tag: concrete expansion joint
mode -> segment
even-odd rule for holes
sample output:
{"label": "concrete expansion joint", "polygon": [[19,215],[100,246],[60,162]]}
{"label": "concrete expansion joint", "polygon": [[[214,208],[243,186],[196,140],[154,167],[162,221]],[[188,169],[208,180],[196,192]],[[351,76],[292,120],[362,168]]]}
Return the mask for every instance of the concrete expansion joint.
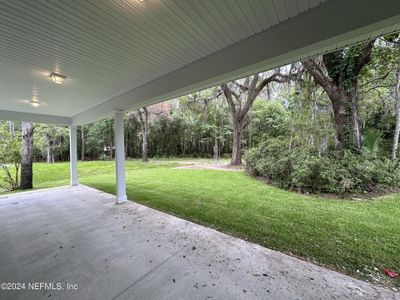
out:
{"label": "concrete expansion joint", "polygon": [[159,268],[167,262],[172,258],[174,257],[186,247],[182,247],[177,251],[163,261],[148,272],[141,277],[135,281],[130,285],[115,296],[111,299],[113,300],[117,299],[119,297],[131,288],[144,279],[149,275]]}

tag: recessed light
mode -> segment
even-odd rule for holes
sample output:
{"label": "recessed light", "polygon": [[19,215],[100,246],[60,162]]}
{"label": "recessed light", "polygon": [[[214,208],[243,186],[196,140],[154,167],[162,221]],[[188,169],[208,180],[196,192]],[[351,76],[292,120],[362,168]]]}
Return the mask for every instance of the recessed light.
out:
{"label": "recessed light", "polygon": [[39,107],[41,103],[36,101],[31,100],[30,99],[29,104],[34,107]]}
{"label": "recessed light", "polygon": [[58,73],[52,72],[54,73],[51,73],[49,77],[50,77],[53,82],[57,84],[63,84],[63,83],[66,78],[67,77],[63,75]]}
{"label": "recessed light", "polygon": [[42,103],[39,100],[37,96],[38,95],[33,95],[31,100],[28,102],[31,106],[35,107],[39,107]]}

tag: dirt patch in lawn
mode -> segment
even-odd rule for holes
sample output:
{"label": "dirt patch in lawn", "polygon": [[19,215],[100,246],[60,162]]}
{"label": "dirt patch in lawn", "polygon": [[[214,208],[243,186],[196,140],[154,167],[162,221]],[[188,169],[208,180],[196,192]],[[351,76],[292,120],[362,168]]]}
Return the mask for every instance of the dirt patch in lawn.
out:
{"label": "dirt patch in lawn", "polygon": [[185,163],[185,165],[177,167],[174,168],[177,169],[208,169],[212,170],[229,171],[235,171],[235,172],[244,170],[243,166],[237,166],[229,164],[215,162],[217,163],[198,163],[192,162],[194,163]]}

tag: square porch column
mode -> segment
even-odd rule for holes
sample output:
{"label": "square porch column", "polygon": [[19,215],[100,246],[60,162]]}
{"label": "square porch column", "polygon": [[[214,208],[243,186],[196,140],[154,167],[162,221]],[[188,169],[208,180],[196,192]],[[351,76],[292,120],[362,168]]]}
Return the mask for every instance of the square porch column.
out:
{"label": "square porch column", "polygon": [[74,186],[79,184],[78,183],[78,176],[77,161],[78,163],[77,156],[77,127],[71,125],[70,128],[70,185]]}
{"label": "square porch column", "polygon": [[114,126],[115,148],[115,162],[116,178],[116,182],[117,204],[121,204],[127,201],[126,188],[125,166],[124,131],[124,124],[123,115],[124,117],[123,111],[115,110],[114,115]]}

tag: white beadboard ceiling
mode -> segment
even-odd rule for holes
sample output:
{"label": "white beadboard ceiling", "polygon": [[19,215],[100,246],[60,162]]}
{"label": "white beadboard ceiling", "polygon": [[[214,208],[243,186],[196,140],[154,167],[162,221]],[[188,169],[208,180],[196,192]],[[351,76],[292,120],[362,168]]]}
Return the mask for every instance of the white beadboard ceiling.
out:
{"label": "white beadboard ceiling", "polygon": [[[399,29],[400,1],[395,0],[374,1],[368,0],[161,0],[10,0],[0,2],[0,118],[40,120],[57,123],[71,123],[82,124],[105,116],[115,109],[126,109],[163,100],[245,74],[269,68],[311,55]],[[339,27],[339,31],[331,31],[324,15],[339,14],[342,9],[345,19],[337,18],[337,23],[329,25]],[[51,72],[60,73],[68,77],[63,85],[56,85],[48,78]],[[357,23],[347,17],[346,12],[357,4],[360,12],[350,15],[361,20]],[[35,109],[27,103],[35,93],[43,105]],[[295,47],[287,42],[298,40],[297,27],[304,44]],[[314,40],[303,33],[301,27],[307,28],[310,36],[315,36]],[[381,12],[374,15],[377,1]],[[279,54],[287,52],[292,54],[280,58]],[[303,51],[291,53],[292,47]],[[346,30],[353,32],[346,37]],[[271,44],[265,41],[270,36]],[[267,59],[276,58],[273,62]],[[365,10],[368,16],[363,16]]]}

